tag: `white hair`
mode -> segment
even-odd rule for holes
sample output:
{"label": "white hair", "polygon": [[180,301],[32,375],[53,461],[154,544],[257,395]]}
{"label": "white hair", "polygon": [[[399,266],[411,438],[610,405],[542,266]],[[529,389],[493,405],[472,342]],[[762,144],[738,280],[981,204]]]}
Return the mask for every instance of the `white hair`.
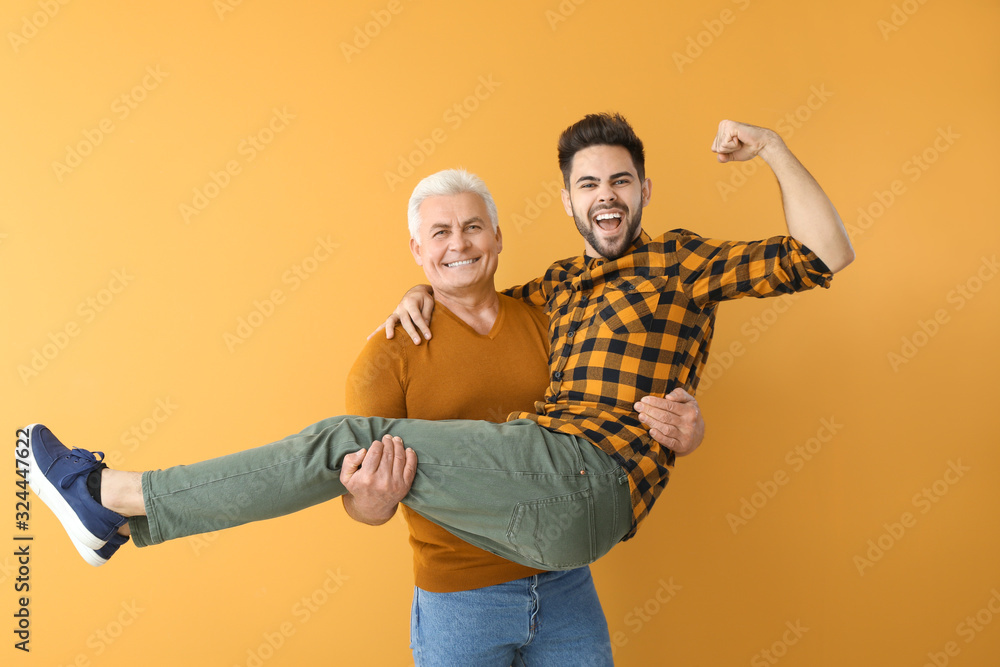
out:
{"label": "white hair", "polygon": [[498,217],[497,208],[492,196],[482,179],[477,176],[462,169],[450,169],[441,171],[426,177],[417,184],[410,198],[408,206],[408,224],[411,238],[418,239],[421,222],[420,209],[423,202],[430,197],[457,195],[467,193],[472,193],[478,195],[484,203],[494,232],[498,230]]}

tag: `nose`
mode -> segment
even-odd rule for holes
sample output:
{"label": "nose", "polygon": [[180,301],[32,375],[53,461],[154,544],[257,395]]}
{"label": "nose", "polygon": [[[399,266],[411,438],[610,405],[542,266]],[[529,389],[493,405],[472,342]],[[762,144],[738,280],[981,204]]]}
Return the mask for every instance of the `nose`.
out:
{"label": "nose", "polygon": [[465,233],[451,234],[449,246],[449,250],[461,251],[467,248],[471,245],[471,241]]}
{"label": "nose", "polygon": [[607,184],[603,184],[598,194],[599,200],[601,202],[611,203],[616,201],[616,194],[612,188]]}

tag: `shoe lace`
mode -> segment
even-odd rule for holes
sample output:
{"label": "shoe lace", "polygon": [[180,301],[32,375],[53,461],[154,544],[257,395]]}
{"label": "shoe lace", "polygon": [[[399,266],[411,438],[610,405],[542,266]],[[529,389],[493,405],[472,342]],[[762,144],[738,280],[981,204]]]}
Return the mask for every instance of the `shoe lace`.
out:
{"label": "shoe lace", "polygon": [[104,452],[93,452],[78,448],[73,448],[65,456],[73,462],[81,465],[75,466],[73,470],[64,475],[60,480],[60,487],[67,490],[71,485],[74,479],[82,475],[87,475],[94,470],[103,467]]}

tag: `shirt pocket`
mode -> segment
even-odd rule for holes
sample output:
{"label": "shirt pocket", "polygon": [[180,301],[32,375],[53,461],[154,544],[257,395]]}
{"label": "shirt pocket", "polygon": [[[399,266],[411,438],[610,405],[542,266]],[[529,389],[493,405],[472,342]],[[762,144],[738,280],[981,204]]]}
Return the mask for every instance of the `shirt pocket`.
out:
{"label": "shirt pocket", "polygon": [[608,284],[603,296],[607,304],[597,313],[602,324],[616,334],[641,333],[649,331],[653,323],[663,290],[663,286],[654,281],[640,278],[623,278]]}

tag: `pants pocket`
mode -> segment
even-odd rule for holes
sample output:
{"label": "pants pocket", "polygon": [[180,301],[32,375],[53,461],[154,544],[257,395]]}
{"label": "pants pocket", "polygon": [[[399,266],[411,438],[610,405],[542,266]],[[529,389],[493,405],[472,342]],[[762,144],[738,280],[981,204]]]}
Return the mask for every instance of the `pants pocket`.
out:
{"label": "pants pocket", "polygon": [[560,570],[580,567],[596,560],[596,537],[593,496],[591,490],[586,489],[574,493],[518,503],[514,509],[507,533],[508,540],[512,548],[522,556],[536,563],[539,569]]}

